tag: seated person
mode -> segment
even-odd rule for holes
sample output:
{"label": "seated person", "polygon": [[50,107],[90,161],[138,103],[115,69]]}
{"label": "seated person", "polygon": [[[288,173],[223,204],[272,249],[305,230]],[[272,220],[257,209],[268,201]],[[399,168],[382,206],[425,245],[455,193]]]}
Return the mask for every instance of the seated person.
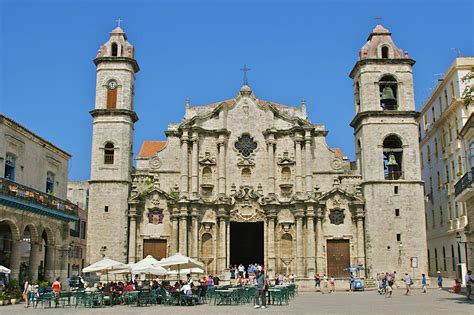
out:
{"label": "seated person", "polygon": [[185,284],[181,287],[180,291],[184,293],[184,294],[189,296],[192,295],[192,290],[191,285],[186,283],[187,284]]}
{"label": "seated person", "polygon": [[461,282],[457,279],[455,279],[455,283],[451,289],[448,291],[451,293],[459,293],[461,290]]}

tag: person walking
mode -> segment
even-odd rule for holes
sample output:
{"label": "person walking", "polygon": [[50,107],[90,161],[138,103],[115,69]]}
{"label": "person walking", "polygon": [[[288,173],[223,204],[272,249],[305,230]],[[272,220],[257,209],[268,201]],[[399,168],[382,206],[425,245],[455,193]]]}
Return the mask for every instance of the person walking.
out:
{"label": "person walking", "polygon": [[428,292],[426,290],[427,282],[426,275],[424,274],[422,274],[422,278],[421,282],[422,286],[422,292],[424,293]]}
{"label": "person walking", "polygon": [[56,309],[59,305],[60,294],[61,290],[61,286],[60,277],[57,277],[55,282],[53,282],[52,288],[54,295],[55,307]]}
{"label": "person walking", "polygon": [[331,276],[330,281],[330,288],[329,293],[334,292],[335,292],[335,280],[334,276]]}
{"label": "person walking", "polygon": [[465,274],[466,292],[466,296],[467,300],[471,300],[472,285],[474,281],[474,279],[472,275],[472,271],[470,270],[468,270],[466,276]]}
{"label": "person walking", "polygon": [[321,285],[320,287],[321,280],[321,276],[318,274],[320,273],[316,274],[314,277],[315,283],[315,288],[319,288],[320,291],[321,289]]}
{"label": "person walking", "polygon": [[267,308],[266,305],[265,291],[266,277],[264,272],[259,270],[257,280],[257,289],[255,299],[255,304],[254,308],[256,309],[261,308]]}
{"label": "person walking", "polygon": [[412,280],[408,273],[405,273],[404,282],[405,282],[406,290],[405,295],[410,295],[410,288],[412,284]]}
{"label": "person walking", "polygon": [[437,271],[437,279],[438,287],[441,291],[442,287],[443,279],[442,275],[440,271]]}

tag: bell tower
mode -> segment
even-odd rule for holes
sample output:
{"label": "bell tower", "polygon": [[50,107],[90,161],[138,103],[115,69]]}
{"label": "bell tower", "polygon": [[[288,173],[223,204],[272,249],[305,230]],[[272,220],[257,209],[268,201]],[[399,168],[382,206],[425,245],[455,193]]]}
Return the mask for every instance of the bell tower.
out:
{"label": "bell tower", "polygon": [[88,235],[87,257],[90,264],[105,256],[121,262],[126,262],[127,253],[128,225],[128,200],[130,191],[133,151],[133,144],[134,124],[138,119],[137,115],[134,110],[134,89],[135,73],[139,71],[139,66],[134,57],[134,48],[127,40],[126,33],[119,26],[110,33],[110,39],[101,46],[94,61],[96,68],[96,89],[95,108],[89,112],[93,118],[93,127],[90,184],[89,192]]}
{"label": "bell tower", "polygon": [[[418,114],[415,110],[413,87],[413,76],[412,67],[416,62],[394,44],[390,32],[381,25],[377,25],[369,36],[367,42],[360,50],[358,60],[350,74],[354,84],[355,116],[351,123],[355,136],[357,165],[362,177],[362,190],[366,200],[365,207],[366,258],[368,276],[384,271],[414,272],[416,278],[427,272],[427,254],[423,183],[421,179],[418,137],[418,128],[416,120]],[[417,267],[412,269],[411,261],[416,261]]]}

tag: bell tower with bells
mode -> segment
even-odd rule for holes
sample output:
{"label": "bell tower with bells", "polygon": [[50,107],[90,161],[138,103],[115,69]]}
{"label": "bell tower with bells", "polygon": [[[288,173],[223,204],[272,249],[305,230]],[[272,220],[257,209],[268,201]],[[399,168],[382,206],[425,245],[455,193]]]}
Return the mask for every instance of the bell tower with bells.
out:
{"label": "bell tower with bells", "polygon": [[138,118],[134,110],[134,87],[135,75],[139,70],[138,64],[134,57],[134,47],[127,41],[127,37],[123,30],[118,25],[110,34],[109,40],[100,47],[94,62],[96,66],[96,89],[95,108],[89,112],[93,118],[93,127],[91,157],[91,172],[89,184],[88,241],[87,256],[90,263],[100,260],[103,256],[122,262],[126,262],[128,233],[128,201],[131,183],[134,125]]}
{"label": "bell tower with bells", "polygon": [[[362,177],[362,190],[366,200],[365,207],[365,224],[366,242],[365,247],[367,274],[371,275],[382,271],[414,272],[416,278],[420,278],[422,273],[426,273],[428,268],[426,238],[423,183],[421,179],[417,117],[419,113],[415,111],[412,68],[416,62],[394,44],[390,32],[381,25],[376,25],[364,46],[360,50],[358,60],[349,76],[354,82],[355,116],[350,125],[354,128],[357,167]],[[418,266],[413,268],[411,261],[414,256]]]}

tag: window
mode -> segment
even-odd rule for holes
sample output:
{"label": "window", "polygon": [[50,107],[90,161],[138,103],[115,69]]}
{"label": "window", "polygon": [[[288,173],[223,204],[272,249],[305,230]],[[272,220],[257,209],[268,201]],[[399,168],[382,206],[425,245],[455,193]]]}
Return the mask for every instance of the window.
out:
{"label": "window", "polygon": [[105,144],[104,155],[104,164],[114,164],[114,152],[115,152],[113,143],[109,142]]}
{"label": "window", "polygon": [[117,90],[118,86],[117,81],[113,80],[110,80],[107,84],[107,109],[113,109],[117,107]]}
{"label": "window", "polygon": [[257,147],[257,144],[251,136],[247,134],[243,134],[242,136],[238,138],[237,142],[235,142],[234,147],[238,150],[241,155],[245,157],[249,157]]}
{"label": "window", "polygon": [[443,245],[443,267],[444,271],[447,271],[446,256],[445,248]]}
{"label": "window", "polygon": [[449,122],[448,127],[449,138],[450,144],[453,140],[452,127],[450,123]]}
{"label": "window", "polygon": [[401,234],[399,233],[397,234],[396,235],[397,242],[401,242]]}
{"label": "window", "polygon": [[85,221],[81,221],[80,226],[80,238],[82,239],[86,239],[86,223]]}
{"label": "window", "polygon": [[449,167],[448,165],[445,165],[445,173],[446,183],[449,183],[450,182]]}
{"label": "window", "polygon": [[426,112],[423,116],[424,130],[426,131],[428,129],[429,125],[428,120]]}
{"label": "window", "polygon": [[459,134],[459,127],[458,129],[459,124],[458,119],[459,118],[455,117],[455,122],[454,127],[456,132],[455,135],[457,138]]}
{"label": "window", "polygon": [[452,220],[452,210],[451,203],[449,200],[447,204],[448,214],[448,219],[451,220]]}
{"label": "window", "polygon": [[11,153],[7,153],[6,155],[4,175],[6,179],[8,179],[12,181],[15,181],[15,174],[16,160],[16,156]]}
{"label": "window", "polygon": [[381,49],[382,57],[382,59],[388,59],[389,57],[389,47],[385,46],[384,45]]}
{"label": "window", "polygon": [[397,110],[397,92],[398,94],[397,85],[397,80],[393,76],[387,75],[383,76],[379,82],[380,102],[380,106],[385,110]]}
{"label": "window", "polygon": [[398,195],[399,191],[399,187],[398,186],[394,186],[394,194],[397,195]]}
{"label": "window", "polygon": [[455,99],[455,93],[454,84],[452,80],[450,84],[451,98],[454,99]]}
{"label": "window", "polygon": [[440,224],[441,226],[444,222],[444,215],[442,206],[440,206]]}
{"label": "window", "polygon": [[432,108],[431,106],[432,116],[432,122],[435,123],[436,119],[435,114],[435,110],[434,105]]}
{"label": "window", "polygon": [[452,263],[452,271],[455,271],[456,269],[456,263],[455,256],[454,247],[455,246],[451,245],[451,249]]}
{"label": "window", "polygon": [[437,183],[438,189],[440,192],[442,184],[441,183],[441,178],[439,170],[437,173]]}
{"label": "window", "polygon": [[429,164],[431,161],[431,151],[429,143],[427,146],[427,160]]}
{"label": "window", "polygon": [[400,209],[395,209],[395,216],[398,217],[400,216]]}
{"label": "window", "polygon": [[54,191],[55,174],[51,172],[47,172],[46,185],[46,190],[45,188],[46,193],[53,193]]}
{"label": "window", "polygon": [[386,137],[383,143],[384,175],[386,180],[399,180],[402,176],[402,162],[403,154],[402,143],[398,136],[394,135],[389,135],[391,136]]}
{"label": "window", "polygon": [[463,202],[461,203],[462,207],[461,216],[465,216],[466,214],[466,207],[465,202]]}
{"label": "window", "polygon": [[458,218],[459,216],[459,203],[457,202],[455,202],[455,213],[454,211],[455,218]]}
{"label": "window", "polygon": [[442,100],[440,96],[438,99],[439,109],[440,115],[440,117],[443,111],[443,109]]}
{"label": "window", "polygon": [[435,214],[434,207],[431,208],[432,222],[432,228],[435,228],[436,222],[435,218]]}
{"label": "window", "polygon": [[455,179],[456,174],[455,169],[455,163],[453,159],[451,162],[451,175],[453,179],[454,181]]}
{"label": "window", "polygon": [[421,149],[420,153],[420,157],[421,167],[423,170],[424,166],[424,159],[423,152]]}
{"label": "window", "polygon": [[434,139],[435,149],[434,147],[435,153],[435,157],[438,158],[438,142],[437,138]]}
{"label": "window", "polygon": [[433,181],[431,176],[430,175],[429,181],[430,189],[430,193],[433,193]]}
{"label": "window", "polygon": [[355,87],[354,95],[356,106],[356,113],[358,113],[360,109],[360,87],[359,82],[356,82]]}
{"label": "window", "polygon": [[430,251],[428,248],[428,254],[427,252],[428,260],[428,270],[431,270],[431,266],[430,255]]}
{"label": "window", "polygon": [[108,213],[107,212],[109,211],[109,207],[107,206],[104,207],[104,212]]}
{"label": "window", "polygon": [[435,247],[435,264],[436,270],[439,270],[438,259],[437,249]]}
{"label": "window", "polygon": [[458,167],[458,176],[461,176],[463,172],[462,165],[462,160],[461,156],[458,156],[458,161],[457,159]]}
{"label": "window", "polygon": [[442,152],[446,152],[445,151],[447,136],[446,130],[443,127],[442,132],[441,141],[442,151]]}
{"label": "window", "polygon": [[111,48],[111,56],[118,56],[118,47],[117,43],[112,43]]}
{"label": "window", "polygon": [[446,107],[450,106],[449,105],[448,98],[447,90],[444,90],[444,95]]}
{"label": "window", "polygon": [[281,173],[281,178],[282,182],[289,182],[291,179],[291,170],[290,168],[286,166],[287,167],[283,167]]}

